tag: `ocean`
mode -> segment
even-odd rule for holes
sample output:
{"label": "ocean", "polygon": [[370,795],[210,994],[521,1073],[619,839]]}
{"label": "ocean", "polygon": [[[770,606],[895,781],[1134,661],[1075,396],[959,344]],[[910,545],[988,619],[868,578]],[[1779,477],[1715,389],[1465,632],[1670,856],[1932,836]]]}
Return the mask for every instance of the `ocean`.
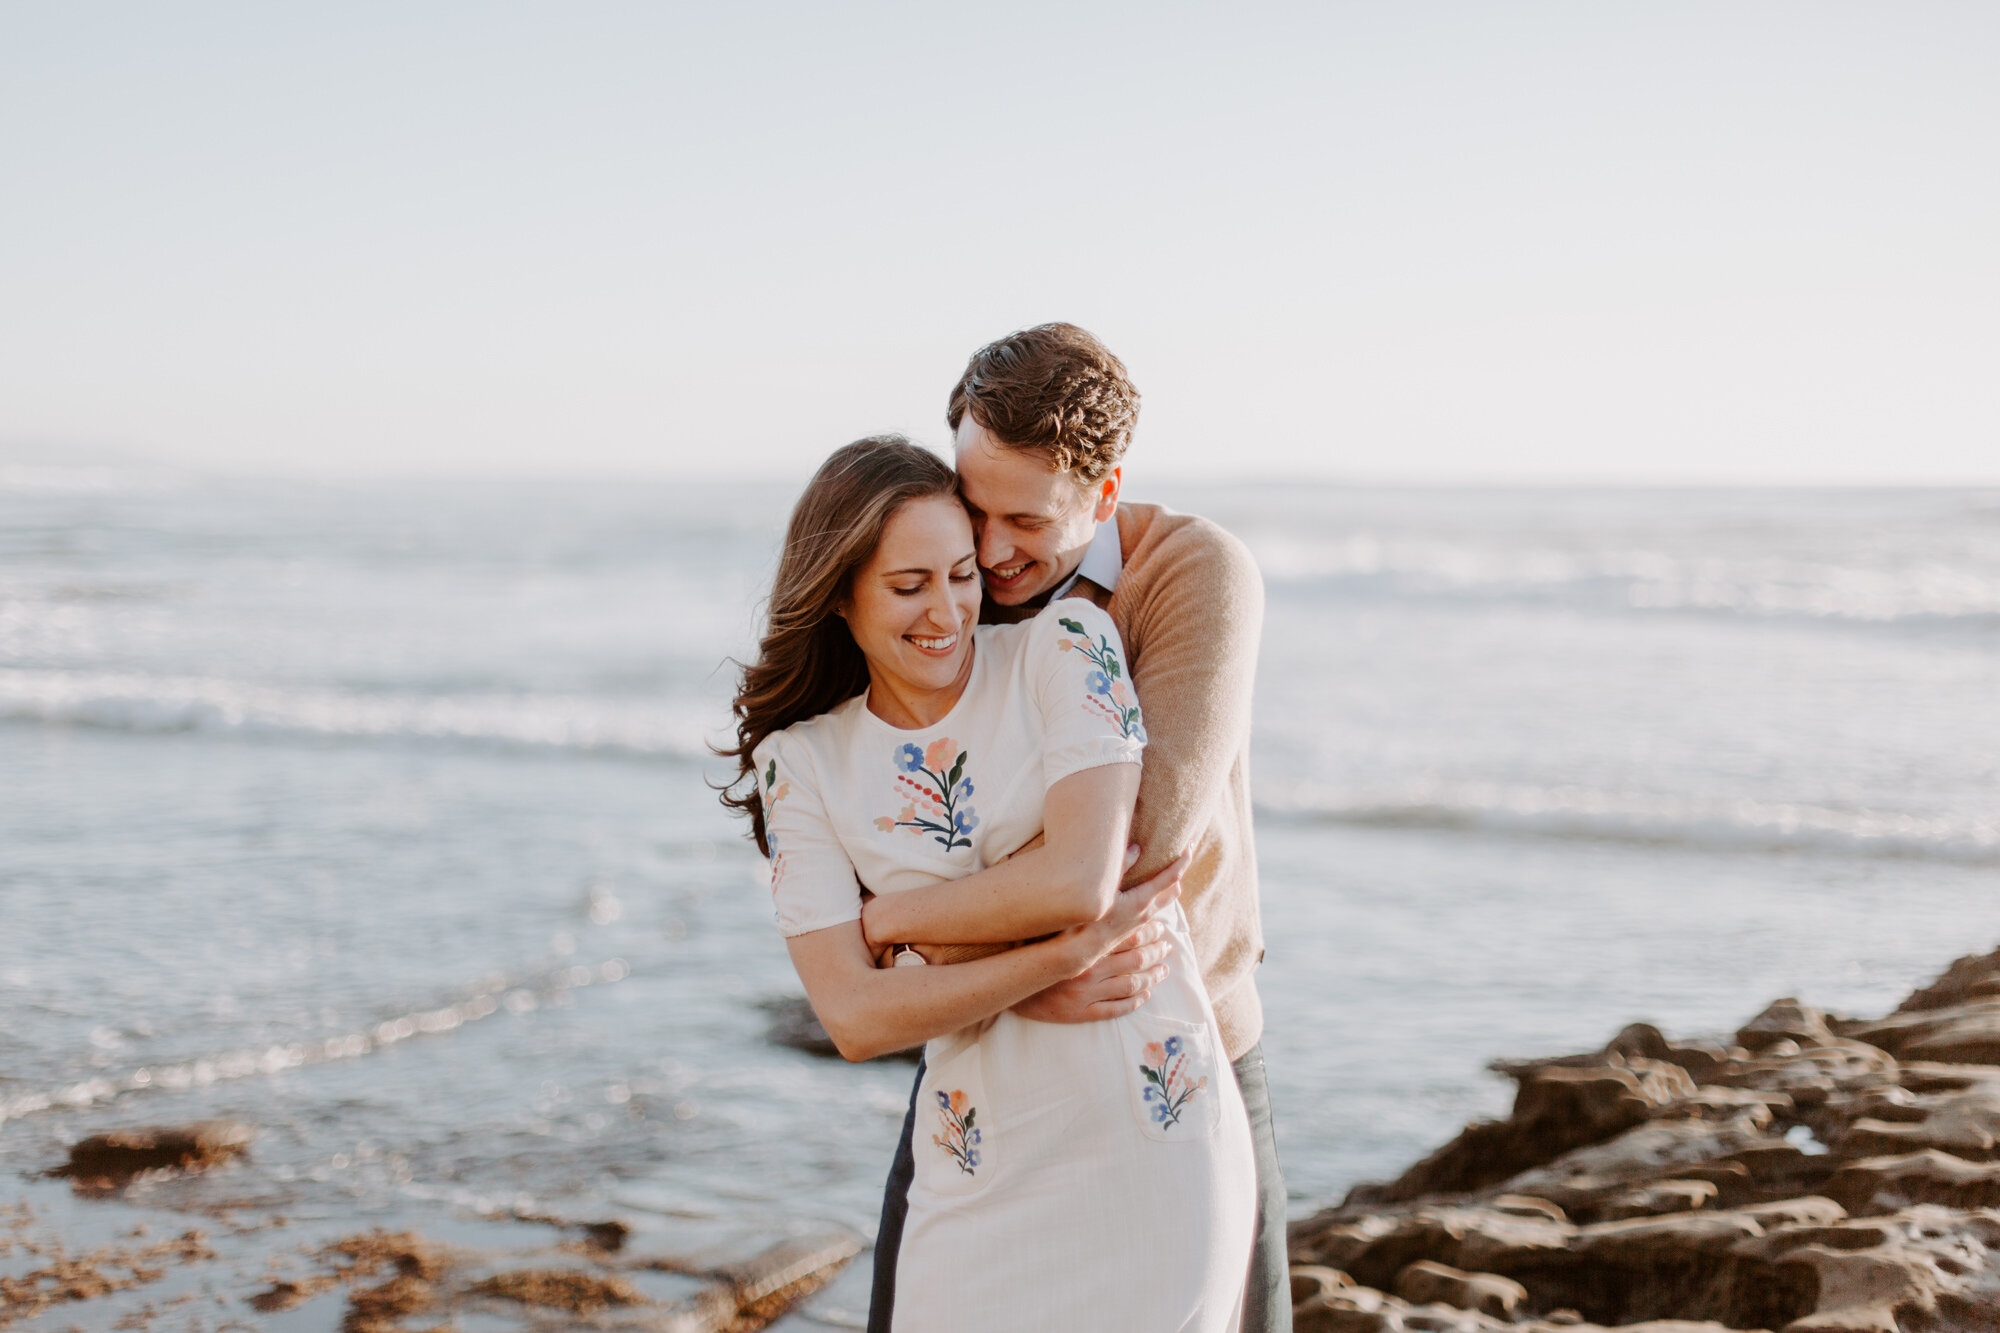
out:
{"label": "ocean", "polygon": [[[259,1130],[248,1161],[186,1185],[191,1199],[356,1219],[527,1211],[665,1218],[741,1231],[827,1221],[870,1231],[912,1077],[907,1063],[850,1066],[769,1043],[765,1002],[798,993],[754,851],[708,789],[732,680],[729,659],[748,650],[794,484],[655,481],[297,482],[134,467],[0,466],[0,1181],[47,1170],[77,1137],[112,1126],[238,1117]],[[1637,1018],[1682,1035],[1731,1030],[1780,994],[1856,1014],[1882,1011],[1953,958],[2000,942],[2000,490],[1450,489],[1146,484],[1131,493],[1210,515],[1249,543],[1270,594],[1256,701],[1254,775],[1268,955],[1260,976],[1280,1147],[1295,1214],[1399,1169],[1511,1095],[1487,1060],[1594,1047]]]}

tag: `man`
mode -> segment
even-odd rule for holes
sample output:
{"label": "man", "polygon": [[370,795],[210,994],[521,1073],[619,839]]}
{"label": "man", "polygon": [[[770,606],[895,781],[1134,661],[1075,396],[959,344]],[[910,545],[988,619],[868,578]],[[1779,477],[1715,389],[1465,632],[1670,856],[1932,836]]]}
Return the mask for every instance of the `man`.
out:
{"label": "man", "polygon": [[[1149,738],[1132,835],[1143,850],[1126,883],[1151,877],[1191,845],[1199,848],[1183,879],[1182,905],[1249,1115],[1258,1165],[1259,1221],[1245,1298],[1244,1333],[1282,1333],[1292,1327],[1283,1192],[1261,1047],[1262,1011],[1252,975],[1262,953],[1247,767],[1252,688],[1263,607],[1261,578],[1243,545],[1211,522],[1155,506],[1120,503],[1123,458],[1140,402],[1121,362],[1085,330],[1059,322],[1024,330],[976,351],[949,399],[962,497],[973,519],[990,620],[1024,619],[1058,596],[1086,596],[1108,610],[1119,629]],[[1152,951],[1119,950],[1091,971],[1018,1004],[1014,1012],[1041,1022],[1086,1022],[1131,1011],[1157,978]],[[913,1116],[905,1124],[877,1239],[870,1331],[889,1331],[894,1299],[895,1265],[913,1167]]]}

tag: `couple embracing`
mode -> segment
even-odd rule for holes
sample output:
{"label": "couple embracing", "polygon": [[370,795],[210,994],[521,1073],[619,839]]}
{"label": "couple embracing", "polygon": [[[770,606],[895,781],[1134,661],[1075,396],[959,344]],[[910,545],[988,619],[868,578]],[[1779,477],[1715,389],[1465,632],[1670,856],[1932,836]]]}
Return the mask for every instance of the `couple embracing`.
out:
{"label": "couple embracing", "polygon": [[1283,1191],[1272,1136],[1254,969],[1262,954],[1247,769],[1251,692],[1262,613],[1262,583],[1246,550],[1214,524],[1155,506],[1120,503],[1121,461],[1139,405],[1122,363],[1083,329],[1051,323],[980,348],[948,399],[957,468],[897,437],[866,438],[833,453],[796,502],[771,597],[768,627],[735,701],[741,791],[724,799],[749,816],[757,846],[769,856],[777,919],[815,1011],[851,1059],[925,1045],[878,1232],[870,1329],[941,1333],[1069,1328],[1125,1333],[1261,1333],[1290,1327]]}

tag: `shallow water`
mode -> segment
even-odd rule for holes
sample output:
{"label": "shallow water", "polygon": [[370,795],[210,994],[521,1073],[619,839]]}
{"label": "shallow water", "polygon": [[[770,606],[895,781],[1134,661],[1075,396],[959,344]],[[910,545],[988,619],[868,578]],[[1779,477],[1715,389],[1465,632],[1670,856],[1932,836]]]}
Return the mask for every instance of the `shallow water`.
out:
{"label": "shallow water", "polygon": [[[0,1171],[45,1169],[71,1139],[107,1126],[229,1114],[261,1127],[251,1162],[187,1186],[190,1197],[400,1217],[543,1208],[760,1228],[817,1218],[869,1229],[909,1086],[907,1065],[851,1067],[768,1045],[760,1000],[796,991],[753,853],[702,785],[729,682],[721,661],[747,643],[785,499],[782,487],[477,483],[328,486],[15,466],[0,478]],[[1858,1013],[1886,1008],[1957,954],[1993,947],[2000,914],[2000,492],[1485,492],[1211,488],[1166,498],[1217,517],[1252,545],[1270,585],[1254,759],[1269,955],[1261,976],[1281,1146],[1297,1212],[1403,1165],[1508,1095],[1485,1060],[1594,1045],[1635,1017],[1684,1033],[1732,1028],[1779,993]]]}

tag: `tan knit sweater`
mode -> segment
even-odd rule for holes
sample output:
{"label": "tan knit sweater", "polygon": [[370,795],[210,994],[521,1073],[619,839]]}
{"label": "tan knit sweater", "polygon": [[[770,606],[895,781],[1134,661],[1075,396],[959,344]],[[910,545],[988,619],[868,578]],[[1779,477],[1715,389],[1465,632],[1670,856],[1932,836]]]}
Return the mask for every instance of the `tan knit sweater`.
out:
{"label": "tan knit sweater", "polygon": [[[1260,1039],[1264,1018],[1253,975],[1263,951],[1248,772],[1252,693],[1263,614],[1263,587],[1255,563],[1242,543],[1212,522],[1154,505],[1120,504],[1117,515],[1124,568],[1114,595],[1079,584],[1110,612],[1124,643],[1148,738],[1132,837],[1144,850],[1127,883],[1155,873],[1198,839],[1200,848],[1184,879],[1182,901],[1230,1059],[1237,1059]],[[988,606],[993,618],[1010,619],[1009,609]]]}

